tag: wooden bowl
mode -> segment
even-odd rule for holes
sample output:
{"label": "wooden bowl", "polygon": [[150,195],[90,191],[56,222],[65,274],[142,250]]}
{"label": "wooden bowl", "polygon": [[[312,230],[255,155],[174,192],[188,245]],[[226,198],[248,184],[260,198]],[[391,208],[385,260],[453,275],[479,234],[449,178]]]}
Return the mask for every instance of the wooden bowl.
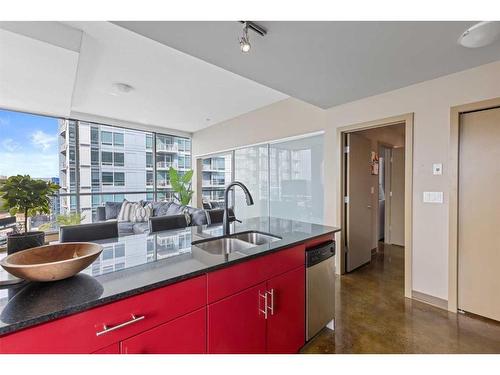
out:
{"label": "wooden bowl", "polygon": [[54,281],[64,279],[73,276],[87,267],[99,256],[103,249],[101,245],[93,243],[83,242],[73,242],[42,246],[21,251],[10,255],[0,261],[0,265],[9,273],[20,278],[31,281]]}

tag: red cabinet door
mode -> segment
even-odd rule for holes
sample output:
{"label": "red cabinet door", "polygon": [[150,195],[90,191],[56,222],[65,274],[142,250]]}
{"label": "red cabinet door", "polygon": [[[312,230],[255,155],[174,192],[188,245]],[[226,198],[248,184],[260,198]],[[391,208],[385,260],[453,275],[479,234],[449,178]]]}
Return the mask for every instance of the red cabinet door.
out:
{"label": "red cabinet door", "polygon": [[260,294],[264,295],[266,291],[266,284],[265,282],[223,299],[208,306],[208,353],[238,353],[242,354],[255,353],[266,353],[266,319],[259,309],[264,310],[264,301]]}
{"label": "red cabinet door", "polygon": [[115,344],[110,345],[99,350],[91,354],[120,354],[120,345],[119,343],[115,343]]}
{"label": "red cabinet door", "polygon": [[[305,267],[303,266],[268,280],[267,287],[269,298],[268,306],[273,308],[269,310],[267,324],[267,353],[282,353],[286,354],[297,353],[301,347],[305,344]],[[273,295],[271,299],[271,291]]]}
{"label": "red cabinet door", "polygon": [[206,353],[206,308],[201,309],[193,312],[132,337],[121,342],[121,352],[124,354],[201,354]]}

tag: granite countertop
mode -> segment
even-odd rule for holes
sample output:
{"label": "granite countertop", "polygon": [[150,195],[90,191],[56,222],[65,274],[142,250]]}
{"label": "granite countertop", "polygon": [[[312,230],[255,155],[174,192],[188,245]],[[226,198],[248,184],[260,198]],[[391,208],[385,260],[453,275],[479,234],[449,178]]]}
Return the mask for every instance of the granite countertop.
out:
{"label": "granite countertop", "polygon": [[[97,242],[103,245],[104,249],[99,258],[86,269],[74,277],[56,282],[44,283],[25,282],[16,286],[0,288],[0,335],[45,322],[180,281],[240,262],[324,235],[338,232],[339,228],[276,218],[260,217],[246,220],[242,223],[232,223],[231,233],[256,230],[279,236],[281,240],[228,254],[212,254],[191,244],[193,241],[222,235],[222,225],[190,227],[180,230],[174,230],[155,233],[126,236]],[[2,270],[0,277],[6,277],[6,273]]]}

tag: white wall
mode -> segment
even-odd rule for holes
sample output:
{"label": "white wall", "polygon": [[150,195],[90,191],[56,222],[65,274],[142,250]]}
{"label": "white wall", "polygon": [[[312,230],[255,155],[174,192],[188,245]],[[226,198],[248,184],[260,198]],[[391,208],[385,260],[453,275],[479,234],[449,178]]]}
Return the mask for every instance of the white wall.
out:
{"label": "white wall", "polygon": [[[414,151],[413,246],[413,289],[443,299],[448,299],[448,200],[449,182],[448,173],[449,113],[452,106],[493,98],[500,97],[500,61],[472,69],[324,110],[291,98],[246,114],[195,133],[193,137],[193,155],[197,155],[319,130],[325,130],[325,224],[336,225],[336,204],[338,200],[337,182],[338,177],[336,128],[342,126],[414,112]],[[422,191],[444,191],[444,204],[440,205],[421,203]],[[436,162],[443,162],[443,176],[432,176],[432,164]]]}

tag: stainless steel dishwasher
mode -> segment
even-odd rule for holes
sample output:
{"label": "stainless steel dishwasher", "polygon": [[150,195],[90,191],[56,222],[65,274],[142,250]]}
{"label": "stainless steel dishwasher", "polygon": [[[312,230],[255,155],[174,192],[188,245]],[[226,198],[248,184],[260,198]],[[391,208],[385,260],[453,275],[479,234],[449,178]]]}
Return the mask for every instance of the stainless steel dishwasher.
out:
{"label": "stainless steel dishwasher", "polygon": [[313,337],[335,317],[335,241],[330,241],[306,250],[306,322],[306,339],[309,340]]}

